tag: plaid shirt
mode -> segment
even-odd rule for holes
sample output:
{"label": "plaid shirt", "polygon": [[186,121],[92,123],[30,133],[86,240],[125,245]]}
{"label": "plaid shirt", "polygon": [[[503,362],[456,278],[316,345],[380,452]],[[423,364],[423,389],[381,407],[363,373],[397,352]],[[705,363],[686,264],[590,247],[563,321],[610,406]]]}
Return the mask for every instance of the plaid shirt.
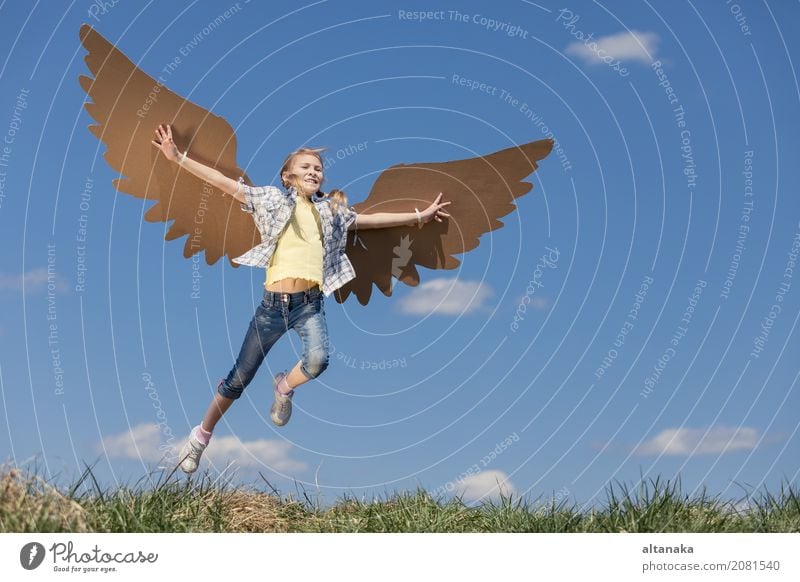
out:
{"label": "plaid shirt", "polygon": [[[267,267],[279,240],[295,209],[297,192],[294,187],[284,190],[274,186],[251,187],[243,184],[243,178],[239,178],[246,202],[240,204],[242,211],[252,214],[261,237],[262,242],[244,254],[232,260],[238,264],[256,267]],[[320,216],[323,232],[323,293],[327,296],[354,278],[356,274],[352,265],[346,254],[347,230],[357,217],[354,208],[341,208],[335,215],[330,199],[315,193],[311,199]]]}

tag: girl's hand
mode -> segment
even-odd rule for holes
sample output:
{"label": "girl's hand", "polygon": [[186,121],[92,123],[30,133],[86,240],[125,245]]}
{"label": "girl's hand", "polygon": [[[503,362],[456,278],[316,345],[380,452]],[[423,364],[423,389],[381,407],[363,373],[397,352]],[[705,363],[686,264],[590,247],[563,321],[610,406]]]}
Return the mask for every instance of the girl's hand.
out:
{"label": "girl's hand", "polygon": [[451,202],[439,202],[443,194],[440,192],[435,201],[428,207],[420,213],[423,224],[429,222],[435,219],[435,220],[442,223],[442,217],[450,217],[450,215],[442,209],[445,206],[451,204]]}
{"label": "girl's hand", "polygon": [[176,162],[178,159],[179,153],[178,149],[173,140],[170,125],[166,125],[166,131],[161,124],[155,131],[158,141],[152,140],[151,143],[161,150],[164,155],[169,161]]}

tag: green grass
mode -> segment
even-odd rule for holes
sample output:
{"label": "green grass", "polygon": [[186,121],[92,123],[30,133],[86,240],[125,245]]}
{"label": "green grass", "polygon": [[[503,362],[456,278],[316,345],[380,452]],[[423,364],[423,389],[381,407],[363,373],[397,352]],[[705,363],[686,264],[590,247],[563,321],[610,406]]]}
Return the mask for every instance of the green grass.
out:
{"label": "green grass", "polygon": [[681,492],[679,482],[643,481],[633,490],[621,483],[606,486],[606,504],[584,510],[576,503],[564,500],[536,503],[510,495],[472,507],[459,498],[435,499],[423,489],[367,500],[346,495],[325,509],[303,491],[296,495],[282,496],[264,479],[265,488],[233,486],[205,473],[187,479],[174,473],[160,474],[154,483],[148,474],[148,484],[102,491],[88,466],[79,481],[63,491],[35,474],[8,467],[0,471],[0,532],[441,532],[445,533],[466,532],[800,532],[800,496],[794,487],[781,485],[780,494],[748,495],[748,508],[737,510],[732,502],[708,497],[705,490],[691,497]]}

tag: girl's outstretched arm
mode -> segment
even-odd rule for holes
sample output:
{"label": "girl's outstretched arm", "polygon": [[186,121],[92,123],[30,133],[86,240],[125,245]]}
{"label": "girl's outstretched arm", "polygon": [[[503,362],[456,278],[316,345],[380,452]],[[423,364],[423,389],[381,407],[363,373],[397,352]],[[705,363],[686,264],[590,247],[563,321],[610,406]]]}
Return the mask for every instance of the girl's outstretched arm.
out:
{"label": "girl's outstretched arm", "polygon": [[184,169],[227,194],[232,196],[241,203],[246,203],[240,183],[226,176],[217,170],[191,159],[186,155],[180,154],[172,138],[171,127],[167,124],[165,130],[160,124],[155,131],[158,141],[152,140],[151,143],[161,150],[165,157],[170,161],[177,163]]}
{"label": "girl's outstretched arm", "polygon": [[439,203],[443,193],[440,192],[436,200],[432,203],[424,210],[416,212],[410,212],[362,214],[357,215],[354,225],[355,229],[370,229],[394,227],[398,226],[417,225],[420,227],[425,223],[435,220],[442,222],[442,218],[451,216],[441,208],[445,206],[452,203],[448,202]]}

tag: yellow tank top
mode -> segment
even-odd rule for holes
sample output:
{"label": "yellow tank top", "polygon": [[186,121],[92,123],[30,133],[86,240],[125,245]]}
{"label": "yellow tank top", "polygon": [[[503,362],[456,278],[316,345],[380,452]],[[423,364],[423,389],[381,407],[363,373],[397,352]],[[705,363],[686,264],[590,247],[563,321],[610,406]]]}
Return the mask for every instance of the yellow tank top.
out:
{"label": "yellow tank top", "polygon": [[322,231],[321,220],[318,212],[313,203],[301,195],[297,195],[294,211],[283,233],[279,239],[267,269],[265,287],[287,277],[293,277],[307,279],[318,283],[322,288],[323,252]]}

